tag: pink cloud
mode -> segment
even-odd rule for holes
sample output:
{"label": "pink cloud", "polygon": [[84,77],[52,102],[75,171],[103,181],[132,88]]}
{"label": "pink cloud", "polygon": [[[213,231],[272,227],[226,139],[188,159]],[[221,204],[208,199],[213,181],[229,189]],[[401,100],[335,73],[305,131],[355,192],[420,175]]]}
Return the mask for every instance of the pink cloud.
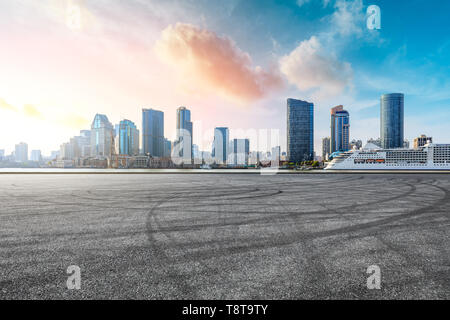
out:
{"label": "pink cloud", "polygon": [[155,47],[156,52],[161,59],[176,70],[181,72],[181,76],[194,81],[196,86],[203,89],[208,89],[234,99],[245,101],[262,98],[269,92],[282,86],[282,80],[277,70],[269,72],[264,70],[260,67],[253,67],[251,58],[249,54],[240,50],[230,38],[219,36],[213,32],[188,24],[178,23],[165,28]]}

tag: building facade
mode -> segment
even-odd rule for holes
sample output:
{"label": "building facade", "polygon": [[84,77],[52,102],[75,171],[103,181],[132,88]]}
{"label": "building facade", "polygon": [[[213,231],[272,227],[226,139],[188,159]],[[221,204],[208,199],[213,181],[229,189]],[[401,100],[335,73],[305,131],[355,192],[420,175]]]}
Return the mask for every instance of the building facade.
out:
{"label": "building facade", "polygon": [[114,128],[108,119],[106,115],[97,114],[94,119],[91,126],[91,157],[100,158],[106,158],[110,159],[115,152]]}
{"label": "building facade", "polygon": [[404,94],[400,93],[394,93],[390,94],[381,95],[380,126],[380,131],[381,147],[385,149],[398,148],[402,148],[404,143]]}
{"label": "building facade", "polygon": [[228,158],[228,163],[235,166],[247,166],[249,163],[250,146],[249,139],[233,139],[230,144],[230,150]]}
{"label": "building facade", "polygon": [[213,144],[212,155],[216,164],[226,164],[228,155],[229,141],[229,129],[225,127],[217,127],[214,131],[214,139]]}
{"label": "building facade", "polygon": [[287,99],[287,154],[289,161],[297,162],[306,161],[310,161],[314,159],[314,104],[305,101],[293,99]]}
{"label": "building facade", "polygon": [[164,157],[164,113],[161,111],[150,109],[142,109],[142,136],[143,150],[144,154],[148,154],[154,157]]}
{"label": "building facade", "polygon": [[330,149],[331,153],[338,151],[344,152],[349,150],[349,134],[350,126],[349,113],[345,110],[344,110],[342,104],[331,109],[331,132]]}
{"label": "building facade", "polygon": [[169,158],[171,157],[172,149],[172,142],[170,140],[166,139],[164,139],[164,156],[165,158]]}
{"label": "building facade", "polygon": [[24,162],[28,161],[28,144],[26,143],[22,142],[20,143],[15,145],[15,161],[18,162]]}
{"label": "building facade", "polygon": [[331,154],[330,152],[331,144],[330,146],[331,139],[330,137],[326,137],[322,139],[322,160],[327,160],[329,155]]}
{"label": "building facade", "polygon": [[139,154],[139,131],[136,126],[132,121],[126,119],[121,121],[120,120],[118,133],[119,147],[119,154],[124,155],[135,156]]}
{"label": "building facade", "polygon": [[273,147],[271,151],[271,161],[278,162],[281,160],[281,147],[279,146],[275,146],[277,147]]}
{"label": "building facade", "polygon": [[33,150],[31,151],[30,160],[36,162],[41,162],[42,160],[42,155],[41,150]]}
{"label": "building facade", "polygon": [[421,136],[415,138],[413,143],[414,145],[414,149],[418,149],[420,147],[424,146],[429,143],[432,143],[433,140],[432,137],[429,137],[425,135],[421,135]]}

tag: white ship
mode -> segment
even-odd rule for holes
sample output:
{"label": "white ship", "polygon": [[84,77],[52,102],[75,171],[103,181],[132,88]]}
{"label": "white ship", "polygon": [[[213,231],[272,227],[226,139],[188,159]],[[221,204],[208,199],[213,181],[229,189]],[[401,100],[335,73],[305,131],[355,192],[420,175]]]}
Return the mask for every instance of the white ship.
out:
{"label": "white ship", "polygon": [[324,170],[450,170],[450,144],[428,144],[418,149],[382,149],[373,144],[369,143],[363,148],[359,150],[353,150],[341,153],[334,157]]}

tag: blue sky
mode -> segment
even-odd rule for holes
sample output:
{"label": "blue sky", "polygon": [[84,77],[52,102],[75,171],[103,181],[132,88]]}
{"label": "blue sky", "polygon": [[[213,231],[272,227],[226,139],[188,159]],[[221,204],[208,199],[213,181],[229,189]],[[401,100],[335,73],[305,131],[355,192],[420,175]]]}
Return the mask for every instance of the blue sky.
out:
{"label": "blue sky", "polygon": [[[450,29],[449,21],[450,1],[398,0],[179,0],[60,0],[8,0],[0,2],[0,35],[7,45],[0,53],[0,149],[11,150],[18,141],[28,141],[31,149],[54,150],[82,129],[88,128],[95,112],[105,113],[114,124],[126,117],[140,125],[141,107],[154,107],[165,112],[166,134],[170,139],[174,129],[176,108],[183,104],[191,109],[194,121],[194,141],[206,150],[212,135],[204,133],[216,126],[227,126],[231,129],[280,129],[280,143],[285,151],[286,99],[290,97],[315,102],[315,150],[321,152],[321,138],[329,135],[329,109],[342,103],[351,115],[351,138],[366,140],[379,137],[379,97],[383,93],[400,92],[405,93],[405,137],[410,140],[422,133],[433,136],[435,142],[450,143],[448,129],[450,122]],[[81,7],[83,26],[78,31],[67,28],[66,9],[70,4]],[[381,8],[381,30],[369,30],[366,26],[366,9],[374,4]],[[12,133],[12,124],[18,121],[30,129]]]}

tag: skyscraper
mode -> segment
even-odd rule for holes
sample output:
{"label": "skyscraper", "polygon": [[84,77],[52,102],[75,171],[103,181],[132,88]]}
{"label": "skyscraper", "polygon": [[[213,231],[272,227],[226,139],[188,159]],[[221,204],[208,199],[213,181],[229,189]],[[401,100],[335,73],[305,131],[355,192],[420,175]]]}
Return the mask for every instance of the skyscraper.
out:
{"label": "skyscraper", "polygon": [[214,158],[216,164],[226,164],[227,159],[228,155],[229,139],[229,129],[225,127],[217,127],[214,131],[214,137],[212,155]]}
{"label": "skyscraper", "polygon": [[381,119],[380,123],[381,143],[381,147],[385,149],[394,148],[402,148],[404,143],[404,95],[400,93],[393,93],[391,94],[385,94],[381,96],[381,113],[380,111]]}
{"label": "skyscraper", "polygon": [[164,113],[161,111],[150,109],[142,109],[142,119],[143,123],[142,127],[143,147],[144,154],[149,154],[154,157],[164,157]]}
{"label": "skyscraper", "polygon": [[330,153],[333,153],[337,151],[349,151],[349,129],[350,125],[349,118],[349,113],[345,110],[344,110],[342,104],[331,109],[331,130],[330,149]]}
{"label": "skyscraper", "polygon": [[331,150],[330,143],[330,137],[326,137],[322,139],[322,160],[327,160],[327,157],[331,154],[330,151]]}
{"label": "skyscraper", "polygon": [[137,129],[135,124],[131,121],[126,119],[119,122],[119,128],[118,136],[119,142],[119,154],[124,155],[129,155],[131,156],[139,154],[139,132]]}
{"label": "skyscraper", "polygon": [[249,143],[249,139],[233,139],[230,144],[230,150],[228,162],[233,165],[240,166],[244,166],[248,165],[249,156],[250,152]]}
{"label": "skyscraper", "polygon": [[20,143],[15,145],[15,161],[18,162],[24,162],[28,161],[28,146],[26,143],[22,142]]}
{"label": "skyscraper", "polygon": [[177,149],[179,150],[179,154],[177,156],[182,157],[184,161],[188,161],[193,159],[192,145],[193,145],[193,124],[191,121],[191,112],[185,107],[181,107],[177,109],[176,130],[177,142],[176,140]]}
{"label": "skyscraper", "polygon": [[114,140],[114,127],[109,121],[106,115],[100,114],[96,114],[91,126],[91,157],[104,157],[110,159],[114,152],[115,145]]}
{"label": "skyscraper", "polygon": [[289,161],[297,162],[302,161],[309,161],[314,159],[314,104],[305,101],[293,99],[287,99],[287,153]]}

